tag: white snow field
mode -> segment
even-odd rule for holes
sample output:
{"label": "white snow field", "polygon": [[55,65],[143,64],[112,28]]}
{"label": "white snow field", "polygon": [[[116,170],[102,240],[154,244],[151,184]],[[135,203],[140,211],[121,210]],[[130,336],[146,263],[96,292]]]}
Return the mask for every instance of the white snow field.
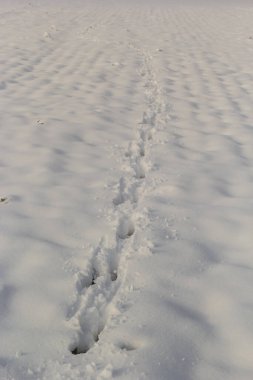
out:
{"label": "white snow field", "polygon": [[253,380],[253,22],[253,5],[240,2],[201,2],[89,1],[0,1],[0,380]]}

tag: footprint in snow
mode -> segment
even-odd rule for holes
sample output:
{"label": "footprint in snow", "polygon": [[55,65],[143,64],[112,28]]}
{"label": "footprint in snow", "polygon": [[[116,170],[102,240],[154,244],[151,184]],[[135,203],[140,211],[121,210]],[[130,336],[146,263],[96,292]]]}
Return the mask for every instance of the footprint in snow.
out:
{"label": "footprint in snow", "polygon": [[88,288],[96,283],[96,278],[97,280],[98,274],[97,272],[94,268],[91,273],[89,274],[90,275],[79,272],[78,277],[76,284],[76,288],[79,294],[80,294],[84,291],[83,290]]}
{"label": "footprint in snow", "polygon": [[140,133],[140,140],[144,141],[143,142],[144,144],[144,142],[152,140],[153,136],[155,132],[155,129],[153,128],[146,130],[141,130]]}
{"label": "footprint in snow", "polygon": [[122,177],[121,176],[119,183],[119,190],[118,194],[113,200],[114,205],[117,206],[125,202],[127,197],[126,190],[126,182],[124,178]]}
{"label": "footprint in snow", "polygon": [[120,219],[117,231],[117,234],[118,238],[122,239],[126,239],[130,237],[134,234],[135,230],[134,224],[132,220],[128,217],[125,216]]}
{"label": "footprint in snow", "polygon": [[146,113],[146,110],[143,114],[143,117],[142,124],[149,125],[153,125],[151,126],[155,125],[156,115],[156,113],[152,111],[147,111]]}
{"label": "footprint in snow", "polygon": [[145,170],[146,172],[144,164],[140,162],[140,161],[139,159],[136,163],[135,168],[136,178],[139,179],[144,179],[145,177]]}
{"label": "footprint in snow", "polygon": [[139,144],[139,152],[141,157],[144,157],[145,155],[145,147],[143,139]]}

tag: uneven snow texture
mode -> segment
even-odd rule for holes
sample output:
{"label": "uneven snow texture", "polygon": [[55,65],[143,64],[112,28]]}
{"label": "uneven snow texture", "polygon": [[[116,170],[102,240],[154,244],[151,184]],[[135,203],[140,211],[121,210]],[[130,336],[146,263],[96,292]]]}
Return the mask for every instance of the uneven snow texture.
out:
{"label": "uneven snow texture", "polygon": [[253,376],[253,257],[252,253],[253,189],[253,47],[252,8],[225,4],[202,6],[175,6],[167,2],[101,2],[60,2],[56,0],[47,4],[38,1],[10,3],[4,0],[0,6],[0,335],[0,380],[97,380],[101,379],[224,380],[251,380]]}

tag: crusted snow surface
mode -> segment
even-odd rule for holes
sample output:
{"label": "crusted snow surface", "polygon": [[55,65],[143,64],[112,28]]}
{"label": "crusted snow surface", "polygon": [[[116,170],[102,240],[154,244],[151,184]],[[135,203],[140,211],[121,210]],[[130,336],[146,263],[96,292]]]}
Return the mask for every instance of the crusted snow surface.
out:
{"label": "crusted snow surface", "polygon": [[3,1],[0,5],[0,343],[0,380],[95,380],[99,379],[226,380],[251,380],[253,376],[253,258],[252,251],[253,199],[253,86],[253,9],[245,3],[194,1],[127,2],[105,1]]}

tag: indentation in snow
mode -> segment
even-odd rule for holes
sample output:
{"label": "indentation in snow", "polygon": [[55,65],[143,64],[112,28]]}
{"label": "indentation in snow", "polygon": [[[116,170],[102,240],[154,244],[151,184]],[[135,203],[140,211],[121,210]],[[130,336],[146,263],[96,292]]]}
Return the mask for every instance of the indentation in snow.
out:
{"label": "indentation in snow", "polygon": [[127,216],[123,216],[120,221],[118,227],[117,232],[117,236],[121,239],[125,239],[130,237],[134,234],[135,230],[134,224],[132,220],[128,217]]}

